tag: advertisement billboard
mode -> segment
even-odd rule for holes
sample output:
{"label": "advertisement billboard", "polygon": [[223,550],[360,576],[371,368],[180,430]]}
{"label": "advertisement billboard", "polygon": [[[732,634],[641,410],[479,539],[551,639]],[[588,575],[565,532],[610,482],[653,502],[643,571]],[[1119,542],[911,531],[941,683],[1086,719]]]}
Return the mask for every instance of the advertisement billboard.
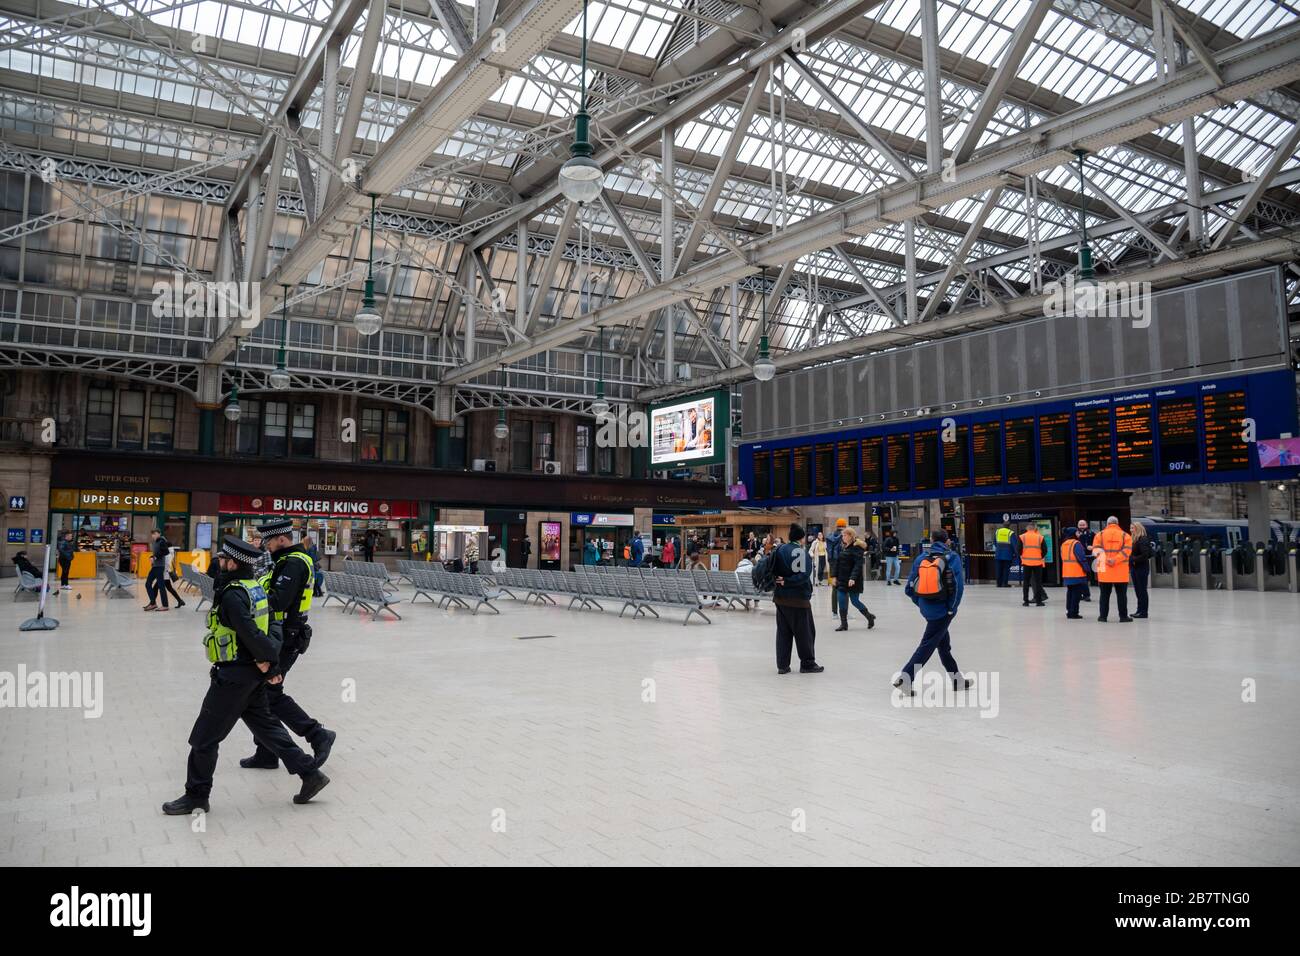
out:
{"label": "advertisement billboard", "polygon": [[655,469],[711,465],[724,462],[726,453],[726,437],[730,430],[729,392],[719,390],[650,407],[650,468]]}

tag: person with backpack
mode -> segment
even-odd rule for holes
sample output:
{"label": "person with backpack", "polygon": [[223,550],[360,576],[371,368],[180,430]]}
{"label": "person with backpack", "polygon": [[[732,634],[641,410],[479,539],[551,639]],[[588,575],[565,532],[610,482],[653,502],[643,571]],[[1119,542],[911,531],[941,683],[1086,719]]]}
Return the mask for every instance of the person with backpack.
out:
{"label": "person with backpack", "polygon": [[1065,539],[1062,543],[1060,556],[1061,560],[1062,583],[1066,588],[1066,606],[1068,619],[1080,619],[1079,606],[1087,585],[1086,569],[1089,562],[1087,550],[1075,529],[1068,528],[1064,530]]}
{"label": "person with backpack", "polygon": [[920,643],[893,683],[893,687],[902,689],[911,696],[916,696],[911,688],[916,668],[924,666],[937,649],[942,663],[957,690],[970,688],[972,681],[963,677],[952,654],[949,628],[956,615],[962,598],[964,586],[961,562],[947,546],[947,531],[939,530],[932,533],[930,547],[921,553],[913,564],[905,590],[926,621],[926,626]]}
{"label": "person with backpack", "polygon": [[850,600],[868,621],[868,629],[874,628],[875,617],[862,602],[859,596],[863,590],[863,579],[866,572],[865,564],[866,554],[862,544],[857,541],[855,531],[846,527],[841,534],[842,545],[834,572],[837,588],[840,592],[838,599],[840,624],[836,631],[847,631],[847,611]]}
{"label": "person with backpack", "polygon": [[800,661],[800,673],[821,673],[825,668],[815,660],[815,627],[811,607],[813,568],[804,545],[805,531],[799,524],[792,524],[789,530],[789,542],[777,548],[759,562],[754,571],[755,583],[761,588],[767,584],[772,591],[777,620],[776,637],[776,650],[778,674],[790,673],[792,644],[797,651]]}

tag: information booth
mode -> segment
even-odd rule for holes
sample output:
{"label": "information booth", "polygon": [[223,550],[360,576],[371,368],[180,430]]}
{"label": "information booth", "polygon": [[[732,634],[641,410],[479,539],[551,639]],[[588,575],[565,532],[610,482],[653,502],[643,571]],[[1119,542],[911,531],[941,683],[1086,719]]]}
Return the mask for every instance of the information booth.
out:
{"label": "information booth", "polygon": [[728,571],[734,571],[745,551],[745,544],[751,531],[760,543],[766,534],[774,533],[783,539],[787,537],[789,526],[802,520],[795,511],[776,511],[746,510],[742,511],[724,511],[714,514],[678,515],[676,524],[680,531],[679,565],[684,560],[687,540],[693,531],[702,541],[700,556],[706,568]]}

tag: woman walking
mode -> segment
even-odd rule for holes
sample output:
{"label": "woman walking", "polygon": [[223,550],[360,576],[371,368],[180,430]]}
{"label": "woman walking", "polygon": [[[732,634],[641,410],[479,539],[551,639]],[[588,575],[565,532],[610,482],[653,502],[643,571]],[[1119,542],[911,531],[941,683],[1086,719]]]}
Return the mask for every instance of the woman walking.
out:
{"label": "woman walking", "polygon": [[813,563],[814,573],[814,584],[819,585],[825,583],[827,575],[827,551],[825,537],[821,531],[817,535],[808,547],[808,554]]}
{"label": "woman walking", "polygon": [[866,617],[869,629],[874,628],[875,618],[862,602],[859,596],[863,590],[863,580],[865,557],[865,551],[852,529],[846,527],[841,530],[842,545],[834,571],[838,596],[840,624],[836,631],[847,631],[847,608],[850,601]]}

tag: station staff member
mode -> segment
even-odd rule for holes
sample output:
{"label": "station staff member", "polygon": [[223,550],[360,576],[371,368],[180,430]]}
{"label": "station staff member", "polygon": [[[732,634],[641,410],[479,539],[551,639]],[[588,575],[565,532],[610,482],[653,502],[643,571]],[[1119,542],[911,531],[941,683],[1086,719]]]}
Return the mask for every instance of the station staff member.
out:
{"label": "station staff member", "polygon": [[[276,518],[256,528],[273,562],[271,571],[261,582],[266,593],[272,620],[281,623],[282,646],[279,657],[279,674],[268,682],[266,692],[270,710],[282,725],[311,744],[317,767],[324,766],[337,735],[307,714],[295,700],[284,692],[284,680],[299,656],[307,651],[312,634],[308,616],[312,603],[315,568],[311,556],[292,540],[293,524],[290,518]],[[254,755],[240,760],[243,768],[276,769],[279,763],[275,754],[259,739]]]}
{"label": "station staff member", "polygon": [[1087,582],[1088,553],[1084,545],[1080,540],[1075,529],[1065,529],[1060,551],[1062,575],[1062,582],[1066,588],[1066,606],[1068,619],[1082,619],[1079,607]]}
{"label": "station staff member", "polygon": [[280,651],[269,627],[269,608],[265,592],[253,575],[260,551],[234,536],[226,535],[217,558],[222,572],[207,619],[208,632],[204,640],[211,668],[210,685],[190,735],[185,794],[161,807],[167,815],[188,815],[197,809],[207,812],[219,746],[239,719],[283,761],[291,772],[302,777],[302,789],[293,799],[295,803],[307,803],[330,782],[311,759],[297,747],[269,710],[264,683]]}
{"label": "station staff member", "polygon": [[1115,591],[1121,623],[1129,623],[1131,619],[1128,614],[1127,593],[1129,578],[1129,562],[1132,550],[1132,537],[1119,526],[1117,517],[1109,516],[1105,530],[1094,537],[1093,552],[1102,555],[1102,566],[1097,573],[1101,590],[1098,621],[1107,622],[1111,592]]}
{"label": "station staff member", "polygon": [[1045,561],[1044,560],[1045,538],[1032,524],[1019,536],[1020,546],[1020,561],[1022,577],[1023,606],[1030,606],[1030,590],[1032,585],[1035,606],[1043,607],[1046,600],[1046,594],[1042,584]]}
{"label": "station staff member", "polygon": [[[1087,519],[1080,519],[1077,524],[1077,538],[1087,552],[1091,555],[1096,534],[1090,530]],[[1089,584],[1096,581],[1096,573],[1092,570],[1091,563],[1087,563],[1084,569],[1086,577],[1083,586],[1081,600],[1091,602],[1091,593]]]}
{"label": "station staff member", "polygon": [[1009,580],[1010,570],[1015,558],[1015,547],[1013,541],[1015,536],[1008,523],[1004,521],[995,533],[996,586],[1000,588],[1010,587]]}

